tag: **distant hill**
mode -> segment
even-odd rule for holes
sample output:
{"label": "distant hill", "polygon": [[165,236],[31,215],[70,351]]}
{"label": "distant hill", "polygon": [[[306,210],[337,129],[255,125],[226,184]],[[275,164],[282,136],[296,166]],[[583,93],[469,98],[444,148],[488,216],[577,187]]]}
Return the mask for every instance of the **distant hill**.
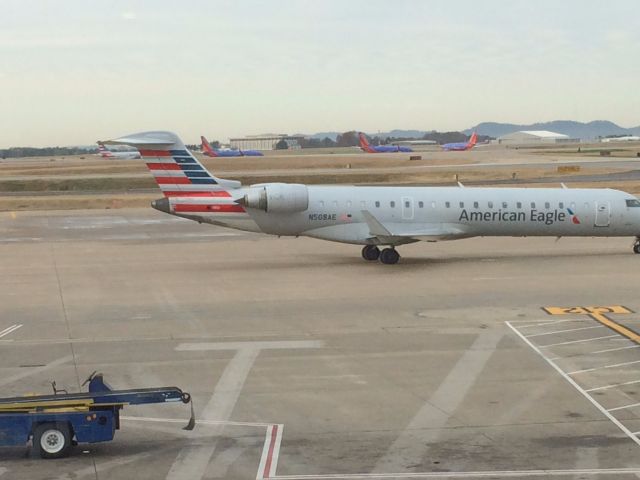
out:
{"label": "distant hill", "polygon": [[463,131],[463,133],[469,134],[475,130],[479,135],[486,135],[497,138],[503,135],[523,130],[546,130],[567,135],[572,138],[589,139],[594,139],[611,135],[638,135],[640,131],[640,127],[628,128],[624,128],[610,121],[600,120],[585,123],[573,121],[559,120],[547,122],[537,123],[526,125],[522,125],[506,123],[486,122],[481,123],[476,126]]}

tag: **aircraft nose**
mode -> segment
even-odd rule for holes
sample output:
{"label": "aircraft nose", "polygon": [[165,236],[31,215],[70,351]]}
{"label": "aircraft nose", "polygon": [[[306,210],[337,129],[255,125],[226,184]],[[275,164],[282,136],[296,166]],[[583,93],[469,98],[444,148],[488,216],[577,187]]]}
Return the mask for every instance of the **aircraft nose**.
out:
{"label": "aircraft nose", "polygon": [[170,203],[169,202],[168,198],[163,198],[151,202],[151,206],[155,209],[161,211],[165,213],[171,213]]}

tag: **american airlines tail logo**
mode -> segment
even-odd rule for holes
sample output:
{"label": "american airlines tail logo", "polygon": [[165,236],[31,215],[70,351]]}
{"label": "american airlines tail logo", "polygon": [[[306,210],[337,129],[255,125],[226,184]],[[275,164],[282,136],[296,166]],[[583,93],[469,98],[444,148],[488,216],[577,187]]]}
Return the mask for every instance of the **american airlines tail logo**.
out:
{"label": "american airlines tail logo", "polygon": [[568,208],[567,209],[568,211],[571,216],[571,220],[573,224],[579,224],[581,223],[577,216],[573,211],[572,209]]}

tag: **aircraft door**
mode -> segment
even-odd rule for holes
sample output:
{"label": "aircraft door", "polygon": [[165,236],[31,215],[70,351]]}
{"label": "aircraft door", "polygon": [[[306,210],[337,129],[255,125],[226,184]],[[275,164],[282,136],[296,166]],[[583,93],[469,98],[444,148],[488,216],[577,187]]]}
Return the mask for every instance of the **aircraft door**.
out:
{"label": "aircraft door", "polygon": [[595,227],[607,227],[610,225],[610,221],[611,211],[609,202],[595,202],[596,213],[595,218]]}
{"label": "aircraft door", "polygon": [[414,217],[414,205],[413,198],[409,197],[402,197],[401,202],[402,200],[402,216],[403,220],[412,220]]}

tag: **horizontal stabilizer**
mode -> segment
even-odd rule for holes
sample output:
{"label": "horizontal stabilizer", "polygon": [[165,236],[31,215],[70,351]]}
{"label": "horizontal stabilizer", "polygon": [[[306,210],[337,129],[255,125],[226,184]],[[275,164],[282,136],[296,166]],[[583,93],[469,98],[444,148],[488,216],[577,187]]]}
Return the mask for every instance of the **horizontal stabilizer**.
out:
{"label": "horizontal stabilizer", "polygon": [[103,141],[100,143],[118,145],[130,145],[136,147],[150,148],[151,147],[159,148],[164,147],[175,147],[175,149],[184,148],[184,144],[175,133],[166,131],[151,131],[128,135],[115,139]]}

